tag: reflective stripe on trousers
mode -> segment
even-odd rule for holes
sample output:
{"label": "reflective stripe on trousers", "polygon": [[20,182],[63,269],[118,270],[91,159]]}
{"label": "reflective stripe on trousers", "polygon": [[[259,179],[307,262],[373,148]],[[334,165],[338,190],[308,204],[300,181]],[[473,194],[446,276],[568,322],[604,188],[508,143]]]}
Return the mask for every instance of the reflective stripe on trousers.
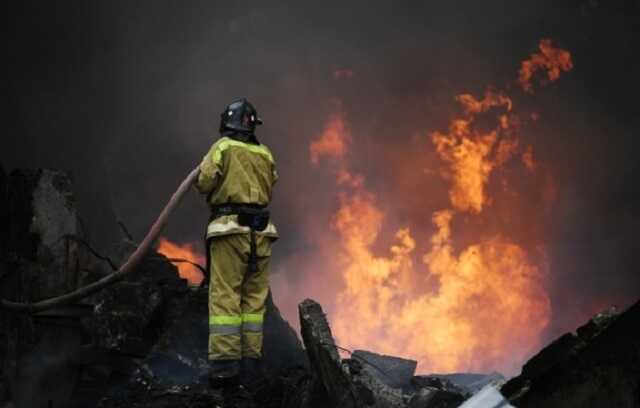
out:
{"label": "reflective stripe on trousers", "polygon": [[261,333],[263,329],[263,322],[264,318],[262,314],[244,314],[241,316],[211,316],[209,322],[210,334],[221,334],[225,335],[236,334],[240,334],[243,332],[256,332]]}
{"label": "reflective stripe on trousers", "polygon": [[242,319],[238,316],[210,316],[209,321],[209,330],[210,334],[234,335],[239,335],[241,332]]}
{"label": "reflective stripe on trousers", "polygon": [[251,314],[247,313],[242,315],[242,332],[262,332],[263,326],[263,322],[264,318],[263,314]]}
{"label": "reflective stripe on trousers", "polygon": [[269,288],[269,261],[271,238],[257,236],[258,269],[255,273],[247,275],[247,260],[250,247],[249,234],[234,234],[209,239],[210,261],[209,314],[209,360],[228,360],[239,359],[243,357],[260,358],[262,354],[263,329],[265,302]]}

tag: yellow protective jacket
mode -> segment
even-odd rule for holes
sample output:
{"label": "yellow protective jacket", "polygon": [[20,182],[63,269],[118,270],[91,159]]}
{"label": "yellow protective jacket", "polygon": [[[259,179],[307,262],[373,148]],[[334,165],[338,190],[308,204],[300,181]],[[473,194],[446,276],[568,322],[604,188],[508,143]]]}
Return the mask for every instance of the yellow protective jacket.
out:
{"label": "yellow protective jacket", "polygon": [[[215,142],[200,164],[200,173],[195,184],[196,190],[203,194],[207,194],[209,203],[212,206],[231,203],[238,204],[253,204],[265,206],[270,203],[273,186],[278,178],[275,161],[271,152],[266,145],[246,143],[224,136]],[[209,224],[207,230],[207,238],[218,236],[250,232],[249,228],[238,224],[237,215],[225,215],[213,219]],[[270,222],[266,229],[257,234],[275,238],[279,237],[275,225]]]}

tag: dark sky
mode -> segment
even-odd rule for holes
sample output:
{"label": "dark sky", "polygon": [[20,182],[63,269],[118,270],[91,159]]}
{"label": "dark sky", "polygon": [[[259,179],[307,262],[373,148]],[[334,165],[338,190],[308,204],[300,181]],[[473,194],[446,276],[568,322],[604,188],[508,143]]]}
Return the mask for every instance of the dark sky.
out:
{"label": "dark sky", "polygon": [[[117,239],[111,216],[122,220],[136,237],[141,237],[179,181],[197,163],[215,138],[220,110],[236,97],[247,96],[254,102],[266,123],[258,134],[277,154],[281,176],[273,207],[282,235],[274,262],[296,251],[309,251],[290,204],[305,194],[316,194],[323,181],[306,166],[308,143],[319,133],[336,97],[342,100],[357,132],[376,128],[376,134],[358,142],[365,153],[369,144],[404,143],[412,132],[446,128],[453,95],[463,92],[479,93],[489,84],[505,86],[514,80],[520,61],[534,51],[539,40],[546,37],[572,52],[576,69],[527,103],[544,118],[534,132],[540,160],[549,163],[557,180],[559,196],[549,237],[554,311],[553,331],[570,329],[592,304],[628,303],[640,295],[640,276],[637,265],[640,218],[639,117],[640,0],[510,1],[331,2],[112,1],[14,2],[8,8],[8,125],[0,143],[0,161],[6,170],[18,167],[54,167],[68,170],[74,177],[83,216],[100,246]],[[192,194],[173,219],[167,234],[179,242],[198,241],[208,214],[200,199]],[[363,167],[374,181],[383,179],[384,162]],[[335,81],[335,69],[351,69],[355,74],[350,81]]]}

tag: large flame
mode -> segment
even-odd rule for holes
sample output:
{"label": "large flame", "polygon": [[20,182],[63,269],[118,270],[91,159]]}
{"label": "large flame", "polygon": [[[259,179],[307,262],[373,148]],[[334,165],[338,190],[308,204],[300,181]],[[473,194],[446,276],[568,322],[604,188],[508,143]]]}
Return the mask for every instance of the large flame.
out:
{"label": "large flame", "polygon": [[[337,266],[341,272],[342,285],[333,305],[329,305],[334,332],[340,345],[351,348],[367,348],[386,353],[418,359],[421,371],[485,371],[498,369],[510,375],[540,346],[541,335],[551,318],[550,300],[544,285],[547,271],[546,264],[512,239],[509,230],[498,230],[490,236],[479,236],[470,245],[467,235],[464,248],[456,245],[454,229],[464,228],[464,223],[455,223],[455,218],[465,213],[464,220],[483,214],[493,204],[488,185],[493,173],[515,158],[526,168],[525,174],[533,174],[536,167],[531,144],[521,148],[518,134],[521,122],[513,110],[512,100],[504,93],[489,89],[480,99],[468,94],[457,96],[462,112],[451,120],[447,132],[432,132],[430,138],[442,163],[440,173],[449,183],[449,207],[424,216],[433,224],[410,224],[396,230],[393,243],[385,251],[378,243],[389,241],[383,236],[389,212],[395,206],[403,206],[402,201],[382,204],[375,192],[368,188],[365,175],[352,171],[350,149],[353,138],[346,115],[340,107],[330,115],[324,129],[310,145],[310,161],[317,166],[325,158],[335,174],[339,206],[333,215],[331,227],[335,233],[333,240],[318,241],[326,253],[337,253]],[[561,71],[571,69],[570,53],[551,47],[550,40],[540,42],[541,53],[523,63],[520,78],[525,90],[531,90],[530,81],[534,71],[542,67],[548,68],[549,80],[555,80]],[[495,125],[488,128],[477,124],[481,115],[495,118]],[[417,240],[426,231],[432,231],[430,239]],[[332,261],[326,260],[321,268],[330,269]]]}
{"label": "large flame", "polygon": [[178,268],[180,277],[187,280],[191,285],[199,285],[204,278],[202,272],[195,266],[190,263],[205,265],[205,258],[200,252],[195,249],[194,245],[189,243],[181,245],[173,242],[162,236],[159,241],[159,245],[157,251],[173,261]]}

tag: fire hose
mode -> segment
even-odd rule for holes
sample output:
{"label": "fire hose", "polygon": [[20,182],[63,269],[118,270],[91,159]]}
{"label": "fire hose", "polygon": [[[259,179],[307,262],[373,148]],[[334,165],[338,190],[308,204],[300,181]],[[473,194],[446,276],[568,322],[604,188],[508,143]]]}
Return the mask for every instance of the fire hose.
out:
{"label": "fire hose", "polygon": [[170,216],[199,176],[199,167],[190,172],[188,176],[183,180],[151,227],[141,243],[122,266],[114,272],[97,281],[66,294],[32,303],[25,303],[15,302],[4,299],[0,299],[0,309],[4,309],[15,312],[24,313],[36,313],[83,299],[111,285],[120,281],[136,268],[144,259],[154,243],[160,235]]}

